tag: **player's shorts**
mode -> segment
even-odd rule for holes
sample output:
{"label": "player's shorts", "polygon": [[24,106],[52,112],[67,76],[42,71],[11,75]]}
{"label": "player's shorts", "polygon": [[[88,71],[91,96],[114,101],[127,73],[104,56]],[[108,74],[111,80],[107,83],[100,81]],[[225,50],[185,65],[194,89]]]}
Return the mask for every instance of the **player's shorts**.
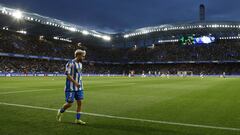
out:
{"label": "player's shorts", "polygon": [[73,103],[75,98],[75,100],[83,100],[84,97],[83,90],[79,90],[81,91],[65,91],[65,98],[66,102],[71,103]]}

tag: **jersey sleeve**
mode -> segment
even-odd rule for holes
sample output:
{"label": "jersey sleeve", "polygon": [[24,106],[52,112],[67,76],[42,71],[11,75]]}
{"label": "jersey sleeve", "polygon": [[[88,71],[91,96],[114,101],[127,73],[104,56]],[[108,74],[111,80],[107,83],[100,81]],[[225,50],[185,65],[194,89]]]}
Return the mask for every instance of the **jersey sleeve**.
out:
{"label": "jersey sleeve", "polygon": [[65,71],[66,76],[67,74],[71,74],[72,66],[73,66],[72,62],[69,62],[66,64]]}

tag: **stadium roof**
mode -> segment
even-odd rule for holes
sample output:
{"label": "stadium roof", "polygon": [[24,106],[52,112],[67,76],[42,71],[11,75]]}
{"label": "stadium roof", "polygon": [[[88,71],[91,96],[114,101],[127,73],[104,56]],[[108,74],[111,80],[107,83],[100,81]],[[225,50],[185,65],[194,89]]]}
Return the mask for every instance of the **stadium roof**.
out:
{"label": "stadium roof", "polygon": [[28,33],[32,34],[48,36],[53,37],[57,39],[61,39],[69,41],[76,39],[80,40],[82,39],[94,37],[99,39],[103,39],[105,41],[109,41],[115,37],[126,38],[153,33],[159,32],[174,31],[180,31],[204,29],[208,28],[213,29],[221,28],[228,29],[226,28],[232,29],[236,29],[240,31],[240,22],[225,21],[219,22],[190,22],[186,23],[164,24],[156,26],[148,27],[141,28],[125,32],[114,34],[109,34],[86,28],[82,26],[77,25],[60,20],[53,18],[48,17],[37,14],[19,10],[0,5],[0,17],[1,15],[0,23],[0,27],[5,30],[16,31],[24,34]]}
{"label": "stadium roof", "polygon": [[[60,20],[57,19],[44,16],[34,13],[27,12],[16,9],[6,7],[2,5],[0,5],[0,12],[4,19],[1,19],[1,25],[3,25],[3,28],[13,27],[13,24],[22,26],[22,29],[26,29],[30,30],[31,29],[25,27],[29,27],[29,23],[31,23],[33,26],[33,22],[36,26],[35,27],[42,25],[43,25],[46,27],[48,26],[56,28],[59,30],[60,29],[65,30],[71,32],[80,33],[84,35],[90,35],[99,38],[101,38],[108,41],[112,39],[111,38],[110,35],[92,30],[86,28],[78,25],[73,24]],[[15,22],[11,21],[11,20],[9,17],[15,18],[16,21]],[[12,22],[11,24],[8,22]],[[40,29],[39,27],[38,31]]]}
{"label": "stadium roof", "polygon": [[157,26],[147,27],[141,28],[131,31],[123,33],[124,37],[125,38],[142,35],[155,32],[173,31],[185,31],[195,29],[200,29],[211,28],[215,29],[220,28],[235,28],[240,30],[240,22],[232,21],[225,21],[217,22],[211,21],[213,22],[195,22],[183,23],[169,24],[165,24]]}

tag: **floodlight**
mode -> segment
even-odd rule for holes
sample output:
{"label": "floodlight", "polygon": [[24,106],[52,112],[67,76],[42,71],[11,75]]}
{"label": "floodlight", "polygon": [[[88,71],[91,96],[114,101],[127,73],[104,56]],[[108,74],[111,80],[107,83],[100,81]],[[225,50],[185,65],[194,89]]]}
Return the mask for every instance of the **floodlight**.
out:
{"label": "floodlight", "polygon": [[102,36],[103,39],[107,41],[110,41],[111,39],[111,37],[107,36]]}
{"label": "floodlight", "polygon": [[84,30],[82,32],[83,35],[88,35],[90,33],[88,31]]}
{"label": "floodlight", "polygon": [[22,19],[23,15],[21,11],[17,10],[14,12],[13,12],[12,16],[17,19]]}
{"label": "floodlight", "polygon": [[77,29],[73,27],[70,27],[69,30],[73,32],[77,31]]}

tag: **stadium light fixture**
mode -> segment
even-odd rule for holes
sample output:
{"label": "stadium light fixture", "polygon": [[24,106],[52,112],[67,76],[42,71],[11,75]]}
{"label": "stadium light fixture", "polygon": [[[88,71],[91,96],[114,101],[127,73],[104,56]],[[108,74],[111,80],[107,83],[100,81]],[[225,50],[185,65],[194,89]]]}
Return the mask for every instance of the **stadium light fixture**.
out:
{"label": "stadium light fixture", "polygon": [[53,39],[58,40],[59,40],[59,37],[55,37],[57,36],[53,37]]}
{"label": "stadium light fixture", "polygon": [[20,10],[16,10],[16,11],[12,13],[12,16],[17,19],[22,19],[23,17],[23,15],[21,11]]}
{"label": "stadium light fixture", "polygon": [[4,30],[8,30],[8,27],[4,26],[6,27],[1,28]]}
{"label": "stadium light fixture", "polygon": [[111,37],[107,36],[102,36],[103,39],[107,41],[110,41],[111,39]]}
{"label": "stadium light fixture", "polygon": [[25,34],[26,36],[27,32],[28,31],[22,30],[16,31],[18,33]]}
{"label": "stadium light fixture", "polygon": [[70,27],[69,30],[73,32],[77,31],[77,29],[73,27]]}
{"label": "stadium light fixture", "polygon": [[8,14],[5,8],[3,8],[2,11],[3,14]]}
{"label": "stadium light fixture", "polygon": [[101,35],[95,34],[92,35],[95,37],[101,38]]}
{"label": "stadium light fixture", "polygon": [[82,32],[83,35],[88,35],[90,33],[88,31],[84,30]]}

